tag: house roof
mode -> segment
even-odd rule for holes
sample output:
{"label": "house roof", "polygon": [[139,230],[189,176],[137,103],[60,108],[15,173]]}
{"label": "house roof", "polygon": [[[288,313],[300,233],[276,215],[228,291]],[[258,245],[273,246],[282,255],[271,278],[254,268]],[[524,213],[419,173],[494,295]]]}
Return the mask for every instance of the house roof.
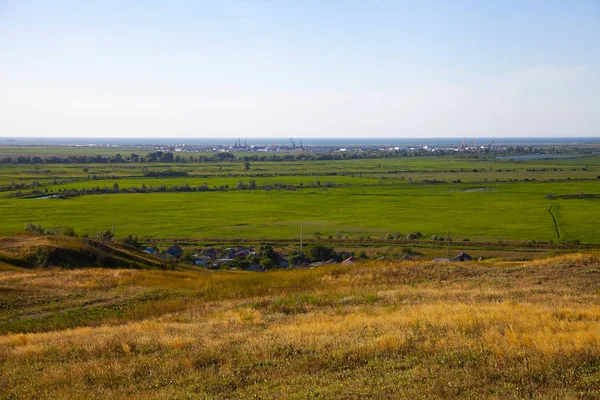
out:
{"label": "house roof", "polygon": [[431,261],[435,262],[450,262],[452,261],[448,258],[436,258]]}
{"label": "house roof", "polygon": [[462,252],[454,257],[455,260],[458,259],[462,258],[469,259],[469,260],[473,258],[468,254],[463,252]]}
{"label": "house roof", "polygon": [[167,249],[167,252],[171,254],[181,254],[183,253],[183,249],[178,245],[173,245]]}
{"label": "house roof", "polygon": [[246,268],[246,271],[257,272],[265,272],[265,269],[261,266],[257,264],[253,264]]}
{"label": "house roof", "polygon": [[360,259],[353,256],[350,256],[342,262],[342,264],[346,264],[359,262],[361,261]]}

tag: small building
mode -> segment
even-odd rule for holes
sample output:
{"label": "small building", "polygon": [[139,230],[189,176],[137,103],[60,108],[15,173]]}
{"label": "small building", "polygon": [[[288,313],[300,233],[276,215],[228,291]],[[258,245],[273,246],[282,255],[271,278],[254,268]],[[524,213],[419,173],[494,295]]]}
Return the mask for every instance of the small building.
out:
{"label": "small building", "polygon": [[436,258],[432,260],[434,262],[449,263],[453,261],[448,258]]}
{"label": "small building", "polygon": [[233,248],[225,248],[221,253],[222,256],[228,258],[234,258],[235,254],[237,253],[237,249]]}
{"label": "small building", "polygon": [[213,260],[211,258],[211,257],[204,255],[196,254],[192,257],[197,261],[203,261],[204,263],[208,263]]}
{"label": "small building", "polygon": [[143,253],[152,254],[152,255],[156,253],[156,250],[152,248],[147,248],[143,250]]}
{"label": "small building", "polygon": [[361,261],[360,259],[353,256],[351,256],[347,258],[340,264],[346,265],[353,264],[357,263]]}
{"label": "small building", "polygon": [[232,258],[219,258],[212,264],[217,266],[224,263],[229,263],[234,261],[234,259]]}
{"label": "small building", "polygon": [[459,262],[470,261],[472,260],[472,257],[466,253],[462,252],[453,258],[454,263],[455,262]]}
{"label": "small building", "polygon": [[255,272],[265,272],[265,269],[261,266],[257,264],[253,264],[246,268],[246,271]]}
{"label": "small building", "polygon": [[238,248],[235,254],[234,253],[234,258],[245,258],[254,253],[253,249],[249,248]]}
{"label": "small building", "polygon": [[214,260],[218,258],[218,253],[219,253],[216,249],[212,248],[207,248],[209,249],[205,249],[202,254],[208,257],[212,260]]}
{"label": "small building", "polygon": [[184,252],[182,248],[178,245],[174,245],[168,248],[165,253],[173,257],[178,258],[182,256]]}

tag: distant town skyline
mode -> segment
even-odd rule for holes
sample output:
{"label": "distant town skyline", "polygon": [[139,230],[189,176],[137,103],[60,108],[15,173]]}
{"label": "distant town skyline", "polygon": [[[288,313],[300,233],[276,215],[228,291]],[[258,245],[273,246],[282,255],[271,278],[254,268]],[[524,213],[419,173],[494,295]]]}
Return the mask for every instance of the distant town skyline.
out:
{"label": "distant town skyline", "polygon": [[59,2],[0,0],[0,137],[227,138],[317,138],[600,137],[600,3],[596,1],[380,1],[229,1]]}

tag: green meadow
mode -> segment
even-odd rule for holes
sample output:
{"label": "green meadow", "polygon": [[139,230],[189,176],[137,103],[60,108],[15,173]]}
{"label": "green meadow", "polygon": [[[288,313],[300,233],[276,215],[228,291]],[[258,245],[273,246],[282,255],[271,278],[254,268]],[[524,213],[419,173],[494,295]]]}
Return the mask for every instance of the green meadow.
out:
{"label": "green meadow", "polygon": [[[414,157],[331,161],[251,162],[248,170],[241,161],[224,163],[164,163],[0,165],[0,184],[3,188],[0,199],[1,233],[21,231],[26,223],[40,224],[46,227],[73,226],[77,233],[91,235],[111,227],[114,221],[117,236],[136,235],[142,238],[198,238],[293,239],[298,237],[301,223],[306,235],[343,236],[350,238],[379,238],[389,233],[422,232],[427,238],[433,235],[444,236],[449,229],[453,238],[484,241],[513,240],[526,241],[600,243],[600,234],[594,221],[600,221],[600,156],[566,159],[514,161],[510,160],[480,160],[460,158]],[[25,198],[34,190],[44,194],[54,194],[73,189],[113,188],[116,184],[122,190],[134,187],[208,186],[209,192],[118,193],[86,195],[64,199]],[[149,171],[185,171],[189,175],[184,177],[150,178],[143,175]],[[258,188],[251,190],[236,190],[240,181],[247,185],[252,179]],[[31,185],[34,181],[37,185],[17,188],[15,184]],[[288,189],[273,189],[278,185],[288,185]]]}
{"label": "green meadow", "polygon": [[[575,182],[507,183],[472,186],[468,184],[379,186],[271,191],[257,190],[214,192],[115,194],[81,196],[68,199],[0,199],[3,231],[21,230],[29,222],[46,226],[72,225],[77,232],[91,234],[110,227],[114,220],[118,236],[135,235],[145,238],[290,238],[298,236],[301,222],[307,234],[333,235],[338,232],[351,237],[366,236],[376,237],[398,231],[404,233],[418,231],[428,235],[443,235],[450,228],[453,236],[474,239],[507,239],[552,241],[577,240],[587,243],[600,243],[600,234],[592,221],[600,215],[600,205],[597,199],[548,199],[546,194],[567,195],[582,192],[600,192],[600,182],[593,181]],[[557,236],[549,209],[554,208],[561,239]]]}

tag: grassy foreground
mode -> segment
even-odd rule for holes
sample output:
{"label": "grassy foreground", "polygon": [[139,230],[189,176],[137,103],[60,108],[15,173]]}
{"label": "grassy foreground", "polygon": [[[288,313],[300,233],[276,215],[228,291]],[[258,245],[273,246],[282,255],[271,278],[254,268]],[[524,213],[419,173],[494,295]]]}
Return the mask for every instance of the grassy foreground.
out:
{"label": "grassy foreground", "polygon": [[524,398],[596,398],[600,397],[600,254],[576,254],[523,263],[470,263],[443,265],[428,263],[378,263],[270,273],[88,269],[80,270],[27,270],[5,267],[0,276],[0,398],[334,398]]}

